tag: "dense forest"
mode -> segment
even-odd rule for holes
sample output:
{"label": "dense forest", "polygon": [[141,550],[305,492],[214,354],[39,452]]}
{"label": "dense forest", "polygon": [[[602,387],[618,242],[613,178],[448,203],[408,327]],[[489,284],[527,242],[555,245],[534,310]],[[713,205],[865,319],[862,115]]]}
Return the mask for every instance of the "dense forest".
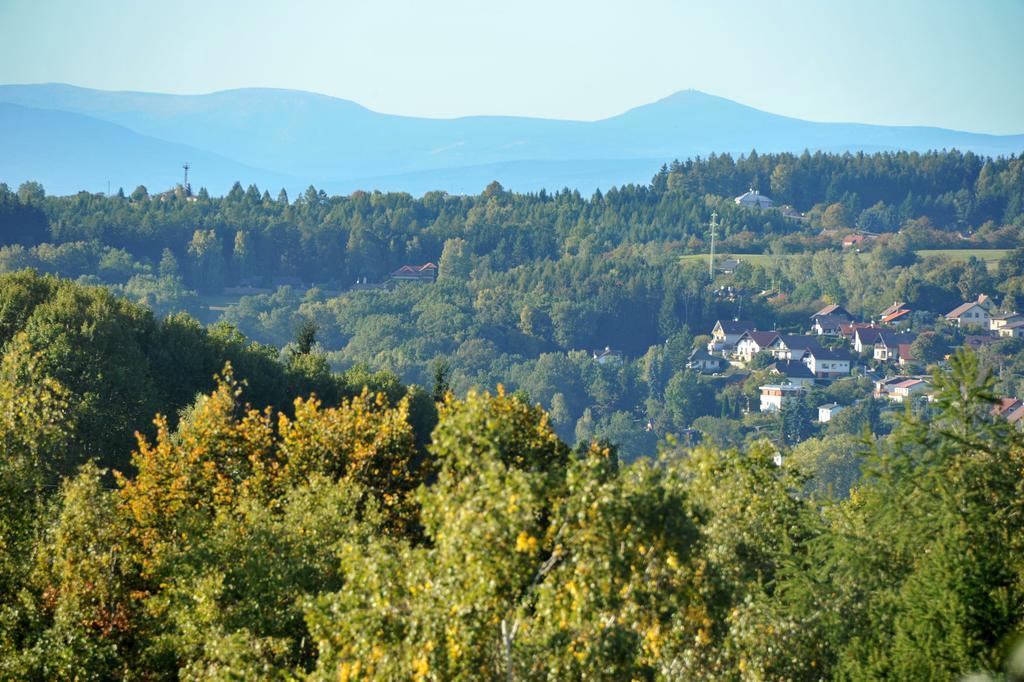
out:
{"label": "dense forest", "polygon": [[[1024,626],[1024,437],[992,413],[995,379],[974,354],[960,351],[936,377],[936,400],[927,420],[908,410],[884,438],[823,441],[818,454],[794,451],[777,464],[777,445],[758,439],[740,449],[665,443],[638,462],[624,463],[612,446],[592,441],[566,446],[544,411],[501,389],[454,397],[439,370],[429,390],[403,387],[394,376],[355,369],[335,376],[306,329],[284,354],[251,342],[224,324],[206,330],[183,314],[159,320],[148,309],[113,296],[108,290],[29,273],[0,276],[0,677],[7,679],[741,679],[756,680],[953,679],[972,672],[1019,680],[1024,671],[1014,645]],[[823,484],[836,460],[854,456],[861,475],[843,498]]]}

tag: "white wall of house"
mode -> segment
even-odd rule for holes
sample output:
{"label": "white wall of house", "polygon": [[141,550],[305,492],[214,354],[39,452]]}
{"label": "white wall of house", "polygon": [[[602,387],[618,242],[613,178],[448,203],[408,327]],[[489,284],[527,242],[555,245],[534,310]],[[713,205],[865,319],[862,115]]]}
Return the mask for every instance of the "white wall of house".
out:
{"label": "white wall of house", "polygon": [[736,349],[737,356],[745,362],[750,362],[752,358],[756,353],[760,352],[761,348],[753,339],[744,339],[738,343]]}
{"label": "white wall of house", "polygon": [[805,359],[805,363],[814,374],[820,376],[833,376],[846,375],[850,373],[850,362],[846,360],[826,359],[828,360],[819,360],[811,354]]}
{"label": "white wall of house", "polygon": [[975,326],[988,327],[990,317],[987,311],[980,305],[974,305],[963,313],[956,319],[958,326],[962,327],[967,326]]}
{"label": "white wall of house", "polygon": [[837,406],[821,406],[818,410],[818,421],[821,423],[828,423],[834,415],[845,408],[842,406],[835,405]]}

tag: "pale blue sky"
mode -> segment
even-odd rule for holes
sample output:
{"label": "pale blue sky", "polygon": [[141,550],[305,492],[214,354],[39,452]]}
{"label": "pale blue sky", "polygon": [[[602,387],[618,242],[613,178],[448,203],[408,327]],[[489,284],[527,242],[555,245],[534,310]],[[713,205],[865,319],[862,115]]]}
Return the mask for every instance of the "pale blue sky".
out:
{"label": "pale blue sky", "polygon": [[691,87],[778,113],[814,120],[933,125],[990,133],[1024,133],[1024,0],[867,0],[863,1],[689,2],[666,0],[516,0],[501,2],[458,0],[290,1],[0,0],[0,83],[64,82],[94,88],[193,93],[248,86],[298,88],[350,99],[382,112],[440,117],[476,114],[506,114],[585,119],[601,118]]}

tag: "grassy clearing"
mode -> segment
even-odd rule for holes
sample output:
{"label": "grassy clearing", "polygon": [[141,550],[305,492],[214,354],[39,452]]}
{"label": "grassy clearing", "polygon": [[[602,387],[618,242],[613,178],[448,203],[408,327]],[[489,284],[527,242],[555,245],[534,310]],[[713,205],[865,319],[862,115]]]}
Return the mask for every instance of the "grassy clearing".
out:
{"label": "grassy clearing", "polygon": [[1011,250],[1009,249],[926,249],[915,251],[919,257],[938,257],[953,260],[966,260],[973,256],[986,263],[989,270],[994,270],[998,265],[999,261],[1007,257]]}
{"label": "grassy clearing", "polygon": [[[931,257],[938,257],[953,260],[966,260],[973,256],[986,263],[989,270],[994,271],[1002,259],[1006,258],[1011,251],[1010,249],[923,249],[915,251],[920,258]],[[756,265],[767,265],[778,259],[786,259],[798,256],[803,254],[784,254],[779,256],[768,254],[726,254],[716,254],[715,258],[716,266],[728,258],[735,258],[741,261]],[[707,263],[708,254],[689,254],[680,256],[680,262],[701,261]]]}

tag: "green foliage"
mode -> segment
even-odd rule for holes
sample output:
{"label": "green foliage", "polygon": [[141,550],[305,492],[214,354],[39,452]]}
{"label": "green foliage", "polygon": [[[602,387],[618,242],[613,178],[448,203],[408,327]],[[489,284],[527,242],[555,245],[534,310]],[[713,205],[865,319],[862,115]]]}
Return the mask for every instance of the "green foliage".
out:
{"label": "green foliage", "polygon": [[[750,318],[761,328],[799,328],[824,299],[871,318],[897,294],[917,310],[941,313],[966,296],[1024,297],[1019,253],[1012,252],[993,280],[982,262],[917,258],[921,245],[960,245],[955,231],[975,227],[972,245],[1017,246],[1021,225],[1021,159],[988,161],[950,151],[932,154],[718,156],[666,166],[649,185],[615,188],[587,199],[572,191],[519,196],[494,183],[477,197],[365,193],[333,198],[312,186],[293,203],[238,184],[226,198],[147,195],[47,197],[40,186],[0,187],[1,269],[0,321],[0,677],[16,679],[879,679],[953,679],[979,670],[995,674],[1024,622],[1023,439],[991,411],[995,397],[1019,390],[1023,355],[1012,338],[971,356],[958,354],[935,380],[936,401],[888,430],[866,379],[843,379],[774,415],[742,414],[763,375],[702,377],[683,368],[715,319]],[[724,250],[768,254],[709,280],[704,264],[678,257],[706,252],[705,225],[712,209],[721,215]],[[233,284],[262,286],[268,293],[244,297],[210,328],[177,311]],[[806,222],[742,210],[726,198],[769,182],[777,200],[807,212]],[[438,283],[345,291],[357,277],[377,284],[399,265],[440,261]],[[890,232],[864,253],[843,252],[818,235],[823,226]],[[705,445],[678,449],[670,440],[654,463],[658,439],[690,427],[701,431]],[[940,359],[954,337],[921,335],[914,349],[926,362]],[[846,406],[817,438],[808,411],[827,400]],[[26,267],[102,283],[146,308],[104,290],[23,271]],[[623,361],[594,359],[592,349],[622,350]]]}

